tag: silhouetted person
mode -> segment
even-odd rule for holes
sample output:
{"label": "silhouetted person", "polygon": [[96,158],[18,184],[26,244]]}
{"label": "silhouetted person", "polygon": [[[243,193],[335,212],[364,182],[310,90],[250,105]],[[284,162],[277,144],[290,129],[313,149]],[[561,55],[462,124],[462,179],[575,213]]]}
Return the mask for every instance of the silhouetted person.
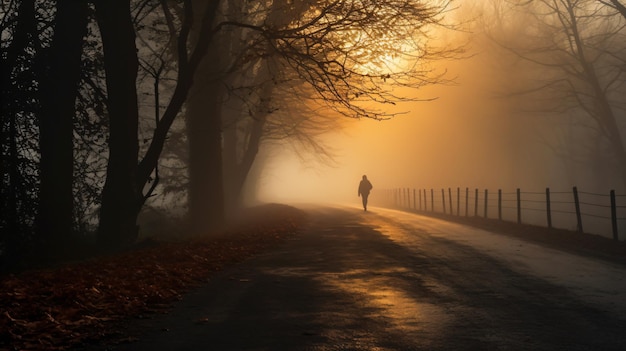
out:
{"label": "silhouetted person", "polygon": [[358,190],[358,194],[362,199],[362,200],[364,211],[367,211],[367,207],[368,197],[370,192],[373,187],[369,180],[368,180],[366,175],[363,175],[362,179],[360,182]]}

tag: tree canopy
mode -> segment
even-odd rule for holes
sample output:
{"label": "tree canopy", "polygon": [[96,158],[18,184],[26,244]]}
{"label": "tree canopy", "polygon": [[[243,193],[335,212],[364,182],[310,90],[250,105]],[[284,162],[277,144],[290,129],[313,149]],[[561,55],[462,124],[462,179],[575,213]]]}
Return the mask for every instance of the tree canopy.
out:
{"label": "tree canopy", "polygon": [[[397,95],[397,87],[419,87],[444,81],[441,72],[433,72],[427,63],[447,56],[454,51],[433,45],[428,28],[442,26],[451,1],[386,0],[382,1],[295,1],[239,2],[187,0],[174,1],[158,0],[39,2],[34,0],[0,1],[2,89],[1,136],[2,255],[20,252],[25,246],[82,240],[98,225],[98,242],[112,248],[132,242],[138,236],[137,217],[147,201],[159,194],[163,174],[158,171],[164,147],[171,160],[193,175],[196,164],[208,164],[214,175],[221,174],[225,164],[238,164],[237,189],[245,181],[263,141],[289,138],[324,152],[315,136],[333,128],[335,115],[384,119],[394,115],[384,107],[412,97]],[[218,176],[201,196],[214,200],[208,210],[223,214],[223,180]],[[202,125],[208,134],[190,133],[190,125]],[[179,136],[178,150],[167,141],[172,132]],[[233,144],[225,143],[229,126],[234,127]],[[181,147],[187,142],[189,155],[201,154],[201,158],[187,157]],[[226,145],[239,145],[240,150],[230,154]],[[196,105],[206,111],[193,118]],[[184,114],[186,123],[175,122]],[[303,108],[294,108],[296,100]],[[202,104],[192,102],[199,97]]]}

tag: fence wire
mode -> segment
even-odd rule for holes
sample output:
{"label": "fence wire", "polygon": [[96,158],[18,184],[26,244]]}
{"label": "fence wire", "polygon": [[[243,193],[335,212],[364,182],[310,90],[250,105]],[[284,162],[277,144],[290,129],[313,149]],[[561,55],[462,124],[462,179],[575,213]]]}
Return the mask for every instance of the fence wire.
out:
{"label": "fence wire", "polygon": [[[574,228],[579,231],[586,227],[589,232],[608,229],[614,239],[619,240],[620,232],[626,239],[626,194],[616,194],[613,190],[607,194],[585,191],[578,191],[575,186],[572,191],[553,191],[548,188],[545,192],[531,191],[507,191],[487,189],[451,188],[434,189],[404,188],[389,189],[385,191],[388,204],[410,210],[428,212],[435,212],[459,216],[476,216],[553,227]],[[600,235],[608,236],[604,232]]]}

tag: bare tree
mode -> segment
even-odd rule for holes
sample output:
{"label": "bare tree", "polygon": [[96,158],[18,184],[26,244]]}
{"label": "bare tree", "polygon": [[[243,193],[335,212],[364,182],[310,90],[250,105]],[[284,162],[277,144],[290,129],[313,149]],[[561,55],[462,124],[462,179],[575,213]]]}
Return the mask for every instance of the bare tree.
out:
{"label": "bare tree", "polygon": [[50,17],[49,12],[50,8],[38,9],[35,0],[2,1],[0,24],[2,39],[0,43],[0,172],[0,239],[4,247],[0,249],[4,254],[15,255],[23,253],[24,246],[32,242],[35,235],[33,231],[37,204],[38,182],[38,166],[36,157],[38,150],[37,142],[38,138],[36,118],[39,111],[37,82],[42,72],[40,59],[47,44],[47,37],[39,29],[48,27]]}
{"label": "bare tree", "polygon": [[626,49],[624,33],[624,20],[613,10],[598,1],[584,0],[544,0],[531,2],[513,2],[514,8],[528,14],[531,20],[526,26],[523,33],[516,33],[517,37],[526,39],[518,42],[499,40],[500,44],[518,57],[538,67],[540,74],[535,77],[536,84],[519,93],[531,94],[534,98],[534,106],[544,107],[540,112],[567,115],[578,119],[578,125],[584,127],[575,132],[576,145],[588,145],[588,150],[594,150],[589,159],[596,160],[607,154],[611,154],[622,181],[626,186],[626,158],[620,120],[624,114],[621,96],[624,86],[623,65],[626,58]]}
{"label": "bare tree", "polygon": [[[99,239],[106,247],[134,240],[137,234],[136,219],[140,209],[153,192],[157,179],[157,165],[170,128],[185,102],[190,144],[190,183],[199,185],[199,190],[189,192],[201,205],[192,205],[196,200],[190,199],[191,217],[219,223],[223,216],[222,145],[222,122],[221,113],[224,78],[256,60],[269,57],[279,63],[274,75],[301,83],[292,86],[306,86],[315,93],[308,96],[343,114],[355,117],[384,118],[391,116],[388,112],[367,107],[365,103],[391,104],[403,99],[387,87],[390,82],[402,86],[419,86],[440,79],[421,66],[421,61],[442,53],[432,51],[426,44],[425,26],[439,23],[446,9],[447,1],[430,6],[418,1],[358,1],[244,3],[247,11],[242,18],[217,17],[218,8],[236,8],[236,3],[185,0],[181,2],[164,1],[120,2],[96,1],[95,7],[104,53],[108,126],[108,163],[100,210]],[[166,36],[176,67],[176,85],[168,95],[169,101],[160,116],[160,103],[156,104],[154,126],[151,137],[144,137],[146,148],[140,147],[138,141],[140,112],[137,79],[140,62],[152,62],[140,56],[147,54],[137,48],[135,20],[145,8],[161,11],[169,32]],[[415,59],[420,63],[402,71],[395,71],[386,66],[389,54]],[[227,33],[229,29],[237,29],[243,42],[241,50],[223,53],[220,48],[234,38]],[[209,95],[200,94],[206,88]],[[153,78],[160,77],[155,70]]]}
{"label": "bare tree", "polygon": [[[257,85],[263,93],[256,95],[256,107],[240,111],[253,119],[246,143],[248,152],[241,154],[239,167],[241,172],[234,183],[241,184],[258,149],[258,142],[267,126],[267,118],[287,95],[281,96],[273,86],[286,83],[291,90],[291,94],[307,101],[315,101],[344,116],[359,118],[385,119],[394,116],[387,107],[409,98],[394,93],[398,87],[418,87],[443,81],[442,77],[429,69],[427,63],[434,59],[446,58],[452,51],[445,48],[435,48],[430,45],[427,28],[432,25],[442,25],[443,17],[450,4],[446,1],[428,4],[419,1],[403,0],[380,1],[304,1],[300,2],[276,1],[266,4],[250,3],[245,6],[239,6],[229,3],[223,20],[217,24],[224,41],[220,50],[212,50],[212,54],[220,57],[210,61],[213,69],[202,75],[206,92],[196,91],[194,95],[203,97],[195,109],[191,103],[186,115],[194,121],[212,122],[215,129],[221,122],[220,109],[210,108],[209,104],[221,103],[220,97],[225,92],[216,88],[227,84],[235,89]],[[193,187],[193,179],[216,179],[221,173],[221,162],[216,157],[208,158],[212,148],[221,147],[221,141],[212,146],[208,145],[209,141],[221,140],[221,135],[199,133],[193,137],[203,127],[197,127],[190,131],[190,166],[191,182],[190,195],[199,199],[197,207],[192,200],[190,206],[192,221],[195,213],[201,213],[205,219],[208,211],[222,212],[222,185],[211,190]],[[205,164],[206,170],[213,170],[213,177],[207,173],[198,176],[193,169],[195,163]],[[248,82],[237,75],[233,84],[233,72],[249,71]],[[196,231],[206,231],[209,226],[200,219]],[[194,140],[205,141],[194,147]],[[233,145],[232,141],[226,140],[226,145]],[[244,10],[228,12],[233,8]],[[193,155],[201,155],[197,161]],[[396,65],[400,60],[405,65]]]}
{"label": "bare tree", "polygon": [[[103,41],[107,79],[108,107],[110,117],[109,160],[107,171],[107,180],[103,190],[99,230],[100,241],[107,246],[116,246],[133,241],[137,235],[136,219],[141,208],[150,195],[144,193],[144,187],[151,180],[170,128],[187,97],[195,70],[206,53],[214,32],[213,20],[217,9],[217,2],[208,2],[207,6],[194,12],[191,1],[187,0],[183,2],[181,17],[179,19],[180,26],[175,29],[177,33],[176,50],[178,68],[176,85],[162,117],[154,129],[148,146],[143,156],[139,162],[138,129],[139,108],[137,102],[136,78],[139,65],[135,43],[135,29],[132,23],[130,2],[116,2],[100,1],[95,5]],[[190,38],[192,24],[198,26],[200,35]]]}
{"label": "bare tree", "polygon": [[614,0],[604,1],[600,0],[600,2],[604,4],[612,7],[616,9],[620,13],[622,17],[626,18],[626,6],[625,6],[618,0]]}
{"label": "bare tree", "polygon": [[0,48],[0,92],[2,99],[0,106],[0,172],[2,176],[0,183],[0,246],[6,244],[1,253],[19,254],[22,262],[27,261],[26,253],[62,256],[72,250],[77,229],[87,221],[88,211],[93,211],[93,200],[100,196],[93,190],[98,186],[93,171],[97,163],[92,156],[102,151],[91,152],[97,145],[97,135],[105,134],[94,111],[100,110],[99,89],[93,89],[93,82],[98,80],[97,55],[88,58],[83,48],[89,47],[93,55],[94,33],[87,35],[92,12],[87,1],[38,2],[26,1],[0,1],[0,29],[3,39]]}
{"label": "bare tree", "polygon": [[57,3],[54,24],[54,34],[49,52],[46,58],[47,66],[41,81],[41,112],[39,117],[40,169],[40,192],[38,218],[38,229],[42,238],[60,250],[68,250],[70,246],[70,237],[73,227],[73,171],[74,167],[73,126],[76,113],[75,109],[81,75],[81,61],[84,39],[87,33],[88,15],[88,3],[82,0],[74,2],[61,1]]}
{"label": "bare tree", "polygon": [[[430,70],[428,65],[432,60],[446,58],[452,51],[434,48],[429,40],[428,29],[435,25],[442,25],[443,16],[450,5],[445,1],[428,5],[420,1],[388,1],[330,2],[323,7],[308,12],[285,27],[272,27],[263,33],[271,45],[266,55],[277,58],[282,71],[292,73],[301,81],[314,89],[319,99],[337,111],[350,117],[382,119],[392,115],[383,107],[400,102],[403,98],[393,92],[399,86],[419,87],[427,84],[440,83],[442,76]],[[363,102],[379,104],[379,107],[364,106]],[[397,65],[393,62],[406,61],[406,66]]]}
{"label": "bare tree", "polygon": [[[69,53],[76,63],[79,56],[88,7],[83,1],[59,3],[56,31],[52,23],[39,24],[35,21],[38,1],[1,1],[3,39],[10,38],[9,44],[2,43],[2,76],[3,92],[14,92],[8,104],[1,105],[2,153],[0,157],[2,209],[16,213],[38,189],[38,184],[17,185],[37,176],[41,166],[42,185],[41,228],[51,225],[58,234],[68,226],[70,174],[84,175],[86,168],[76,169],[72,164],[70,145],[74,104],[89,106],[83,99],[91,94],[106,101],[106,110],[96,103],[90,108],[97,117],[105,117],[110,124],[93,135],[93,140],[107,143],[107,168],[101,198],[98,238],[103,245],[111,247],[132,241],[137,236],[136,217],[158,182],[158,162],[171,127],[183,107],[187,115],[187,137],[190,142],[190,183],[199,185],[199,191],[192,191],[200,206],[189,204],[192,217],[219,223],[223,216],[222,143],[222,119],[223,97],[237,72],[248,70],[251,81],[241,81],[241,86],[271,87],[247,102],[253,122],[245,133],[246,152],[242,154],[238,184],[245,178],[262,139],[296,136],[315,148],[315,128],[311,118],[278,113],[272,109],[283,106],[296,96],[314,101],[344,115],[382,119],[392,116],[384,107],[406,98],[394,94],[393,86],[418,86],[436,82],[440,79],[421,64],[426,60],[445,53],[430,48],[425,27],[441,23],[449,1],[426,3],[415,0],[230,2],[190,0],[93,1],[102,49],[106,91],[101,97],[100,77],[84,77],[100,70],[82,67],[83,86],[92,90],[76,92],[77,65],[63,66],[62,58]],[[175,83],[166,94],[167,103],[155,102],[152,125],[142,124],[138,86],[139,69],[142,64],[156,82],[155,97],[160,95],[162,67],[159,61],[175,71]],[[147,26],[154,26],[155,17],[165,29],[137,46],[137,30]],[[38,111],[28,111],[39,102],[51,113],[41,120],[41,144],[37,146],[39,129],[33,125]],[[42,38],[56,43],[49,56],[39,55]],[[397,71],[391,63],[398,57],[414,64]],[[40,77],[43,91],[55,92],[38,101],[35,95]],[[146,50],[148,42],[163,40],[160,50]],[[35,77],[42,62],[50,76]],[[51,211],[52,199],[63,199],[63,206]],[[9,214],[5,228],[16,227]],[[43,149],[41,165],[34,154]],[[65,71],[54,71],[55,65],[61,65]],[[88,151],[80,156],[89,162]],[[269,64],[270,71],[258,67]],[[375,109],[371,102],[384,106]]]}

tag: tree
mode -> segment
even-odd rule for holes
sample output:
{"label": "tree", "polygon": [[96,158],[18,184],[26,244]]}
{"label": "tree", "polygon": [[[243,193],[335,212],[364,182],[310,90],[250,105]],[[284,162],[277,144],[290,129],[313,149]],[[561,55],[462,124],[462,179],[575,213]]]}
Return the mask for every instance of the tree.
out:
{"label": "tree", "polygon": [[[31,253],[57,255],[59,248],[69,252],[70,239],[76,239],[75,233],[80,221],[86,220],[83,204],[93,201],[94,174],[84,174],[85,164],[96,165],[90,152],[97,140],[92,138],[93,112],[101,103],[86,91],[98,79],[96,59],[81,57],[91,13],[88,3],[84,1],[40,2],[27,1],[0,1],[2,42],[0,61],[2,103],[0,107],[1,144],[0,169],[2,176],[0,183],[0,245],[2,254],[16,255],[23,262],[29,259],[26,255]],[[93,35],[89,36],[88,46],[93,46]],[[34,246],[42,250],[33,251]]]}
{"label": "tree", "polygon": [[[185,0],[176,42],[178,70],[177,82],[166,109],[154,130],[148,147],[140,161],[138,159],[138,112],[136,80],[138,68],[137,48],[134,41],[135,33],[130,12],[130,1],[116,2],[101,1],[96,4],[96,13],[103,41],[105,66],[107,77],[107,104],[110,122],[109,153],[109,161],[107,169],[107,179],[103,190],[99,228],[99,240],[108,247],[115,247],[133,241],[137,235],[136,219],[149,194],[144,194],[144,188],[155,170],[169,130],[187,97],[195,70],[206,53],[213,34],[213,21],[217,8],[217,2],[209,2],[203,10],[198,12],[196,25],[200,26],[201,35],[196,38],[188,38],[194,21],[194,11],[190,0]],[[167,13],[167,4],[162,1],[163,5]]]}
{"label": "tree", "polygon": [[[185,112],[186,130],[189,146],[189,168],[188,205],[190,228],[193,234],[205,234],[210,231],[218,229],[223,223],[224,216],[223,193],[222,155],[221,150],[222,137],[221,108],[224,90],[219,77],[224,74],[223,63],[224,54],[221,47],[228,44],[226,37],[223,33],[217,33],[211,42],[207,55],[200,60],[191,89]],[[194,9],[202,9],[207,6],[206,2],[199,0],[194,0]],[[192,32],[192,37],[199,37],[203,35],[199,26],[195,26],[197,31]],[[215,17],[216,23],[220,19]]]}
{"label": "tree", "polygon": [[[107,158],[106,176],[101,195],[98,241],[106,247],[115,247],[132,241],[137,235],[137,215],[158,184],[157,165],[171,127],[183,107],[187,115],[191,185],[200,189],[190,192],[200,204],[189,206],[199,228],[207,228],[207,224],[218,224],[223,218],[222,139],[222,113],[226,88],[253,86],[257,98],[245,100],[253,118],[246,133],[246,146],[239,163],[235,184],[240,189],[263,139],[297,135],[298,128],[284,128],[277,134],[275,126],[286,126],[285,121],[309,121],[275,113],[273,109],[283,104],[288,90],[346,115],[354,117],[385,118],[390,114],[363,105],[368,101],[390,104],[402,99],[385,86],[389,83],[417,86],[438,80],[418,65],[398,73],[387,64],[393,47],[419,60],[437,55],[425,43],[424,27],[441,21],[447,2],[427,6],[416,0],[358,1],[277,1],[265,3],[188,0],[94,1],[107,91],[102,97],[98,66],[79,65],[84,46],[96,40],[88,25],[90,6],[82,0],[51,3],[21,0],[0,2],[2,41],[2,103],[0,116],[2,151],[0,158],[3,232],[20,232],[34,227],[34,216],[38,212],[39,235],[51,231],[50,241],[56,241],[71,231],[72,202],[69,195],[85,184],[85,179],[73,184],[72,174],[86,174],[84,165],[74,166],[74,155],[89,162],[89,152],[72,146],[73,142],[81,145],[106,140],[108,149],[103,157]],[[145,55],[168,55],[176,71],[175,86],[165,94],[170,98],[162,114],[157,101],[151,132],[141,131],[143,144],[139,144],[141,110],[138,77],[140,63],[149,64]],[[160,51],[146,50],[145,42],[138,45],[136,33],[157,17],[166,31],[155,30],[154,41],[163,38]],[[109,125],[94,132],[90,126],[98,126],[99,118],[105,118]],[[78,113],[96,121],[76,119],[76,106],[89,108]],[[201,81],[209,74],[207,100]],[[244,71],[251,73],[235,84],[237,74]],[[160,71],[154,72],[158,95]],[[100,109],[100,100],[106,100],[106,109]],[[237,120],[247,111],[238,111]],[[85,137],[82,132],[94,133]]]}
{"label": "tree", "polygon": [[54,37],[45,59],[47,65],[44,75],[41,79],[41,111],[39,115],[40,189],[38,220],[39,236],[58,248],[67,248],[70,243],[70,237],[73,227],[73,150],[73,123],[76,113],[75,109],[81,75],[81,60],[84,38],[87,33],[88,13],[88,4],[84,1],[57,1],[54,23]]}
{"label": "tree", "polygon": [[626,6],[625,6],[618,0],[608,0],[611,2],[609,3],[601,0],[600,2],[604,4],[606,4],[613,7],[617,10],[618,10],[622,17],[626,18]]}
{"label": "tree", "polygon": [[[567,114],[573,118],[579,118],[579,124],[586,128],[583,134],[579,129],[575,142],[578,145],[587,145],[589,150],[594,150],[590,159],[597,159],[608,153],[612,156],[622,182],[626,185],[626,155],[619,121],[621,105],[619,97],[624,87],[624,83],[622,67],[626,54],[624,43],[623,20],[612,11],[599,2],[587,0],[570,0],[546,1],[518,3],[525,12],[531,13],[535,21],[526,26],[524,36],[528,38],[524,46],[514,46],[510,43],[500,43],[519,57],[541,68],[541,75],[537,77],[539,83],[524,92],[542,94],[535,97],[543,101],[534,105],[545,106],[544,112],[555,114]],[[581,134],[587,139],[581,143]]]}
{"label": "tree", "polygon": [[130,12],[130,0],[113,2],[100,0],[96,4],[96,16],[100,30],[105,58],[104,63],[106,73],[107,103],[109,121],[109,155],[106,180],[102,193],[102,200],[100,212],[99,239],[105,246],[113,246],[136,238],[137,232],[135,220],[138,213],[142,188],[138,188],[137,179],[138,143],[137,139],[138,129],[138,113],[136,83],[138,67],[137,49],[135,45],[135,32]]}
{"label": "tree", "polygon": [[46,45],[46,37],[40,33],[39,27],[46,28],[48,18],[47,7],[41,11],[41,17],[37,17],[35,2],[31,0],[8,2],[2,2],[0,28],[2,36],[0,43],[1,52],[0,59],[0,146],[0,173],[2,177],[0,181],[0,234],[5,248],[1,250],[14,257],[24,252],[24,247],[34,239],[33,224],[37,206],[38,176],[36,161],[27,156],[38,154],[37,142],[36,116],[38,111],[38,92],[36,83],[41,73],[40,62],[36,60]]}
{"label": "tree", "polygon": [[254,75],[257,81],[250,86],[235,85],[230,88],[228,103],[224,108],[224,149],[225,197],[227,209],[232,212],[240,206],[243,199],[242,191],[261,148],[274,145],[290,146],[298,154],[310,153],[318,161],[325,164],[332,164],[334,160],[330,147],[319,140],[321,136],[332,131],[339,131],[342,127],[342,117],[333,111],[312,101],[305,102],[313,95],[313,91],[299,92],[302,86],[293,87],[287,80],[279,84],[271,78],[275,76],[276,68],[270,69],[273,63],[260,60],[260,68]]}
{"label": "tree", "polygon": [[[324,105],[345,116],[383,119],[393,116],[384,107],[406,99],[393,92],[396,87],[415,87],[440,82],[442,77],[427,69],[426,61],[447,56],[451,51],[444,49],[437,50],[429,45],[426,27],[441,24],[449,2],[431,5],[409,0],[387,1],[307,1],[298,2],[280,1],[264,4],[251,3],[238,6],[229,3],[228,10],[237,9],[231,12],[225,10],[225,19],[217,24],[222,35],[230,35],[221,47],[229,50],[211,51],[222,56],[213,67],[224,67],[222,76],[213,71],[211,84],[230,84],[234,76],[237,81],[235,89],[256,84],[263,87],[263,93],[257,100],[258,108],[250,109],[253,120],[247,151],[241,158],[240,172],[232,181],[235,188],[240,186],[254,159],[267,116],[278,96],[273,96],[273,85],[286,83],[292,88],[292,93]],[[194,202],[190,202],[190,210],[198,231],[206,231],[212,225],[201,221],[207,218],[207,211],[221,212],[220,190],[206,191],[191,186],[190,195],[213,203],[195,207]],[[208,90],[198,111],[214,111],[206,119],[213,119],[214,127],[218,126],[220,110],[208,107],[209,99],[218,96],[215,89]],[[217,134],[208,138],[204,135],[205,143],[198,146],[190,145],[190,153],[197,155],[219,155],[206,143],[221,140]],[[194,178],[193,164],[199,163],[212,170],[222,169],[222,162],[216,157],[196,159],[192,156],[190,178]],[[250,81],[243,81],[232,72],[249,71]],[[407,68],[393,65],[392,60],[404,60],[412,64]],[[227,139],[225,144],[232,148],[234,141]],[[225,160],[234,169],[236,162]],[[266,71],[267,66],[274,67],[270,73]],[[222,147],[218,141],[213,147]],[[194,111],[191,105],[188,115]],[[196,178],[207,179],[207,175]]]}

